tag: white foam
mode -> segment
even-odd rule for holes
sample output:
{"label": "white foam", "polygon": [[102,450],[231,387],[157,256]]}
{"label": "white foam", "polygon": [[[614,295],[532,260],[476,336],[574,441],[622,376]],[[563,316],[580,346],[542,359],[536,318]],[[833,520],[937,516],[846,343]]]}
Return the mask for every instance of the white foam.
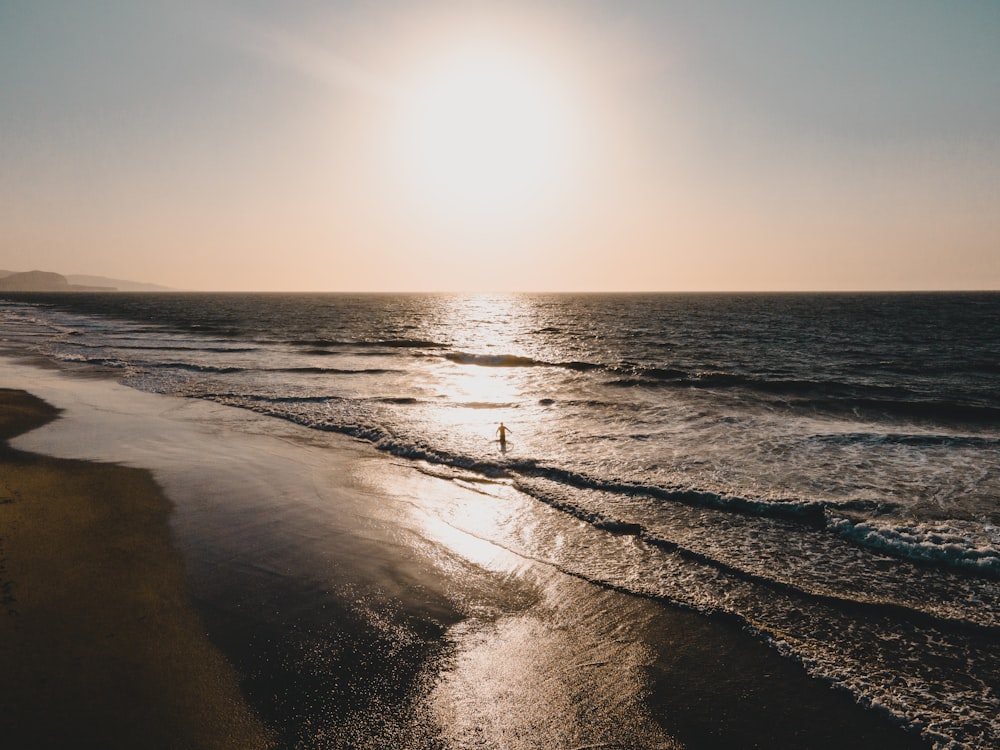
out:
{"label": "white foam", "polygon": [[959,520],[903,523],[898,520],[869,519],[864,521],[854,521],[844,518],[832,519],[831,528],[845,538],[872,548],[884,550],[894,555],[926,562],[942,563],[1000,577],[1000,528],[984,519],[981,523]]}

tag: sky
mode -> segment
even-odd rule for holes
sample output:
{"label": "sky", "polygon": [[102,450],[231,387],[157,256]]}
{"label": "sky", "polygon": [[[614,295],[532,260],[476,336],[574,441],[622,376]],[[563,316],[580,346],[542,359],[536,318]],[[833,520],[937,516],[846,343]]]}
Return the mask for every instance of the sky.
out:
{"label": "sky", "polygon": [[746,291],[1000,289],[1000,3],[995,0],[782,0],[675,2],[668,0],[262,1],[0,0],[0,269],[99,275],[204,291]]}

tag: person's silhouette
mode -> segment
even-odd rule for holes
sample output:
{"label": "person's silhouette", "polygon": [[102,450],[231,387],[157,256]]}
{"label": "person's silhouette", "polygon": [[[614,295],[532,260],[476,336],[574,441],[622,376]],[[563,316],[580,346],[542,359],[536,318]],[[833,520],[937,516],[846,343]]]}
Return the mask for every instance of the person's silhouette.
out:
{"label": "person's silhouette", "polygon": [[499,441],[501,448],[506,447],[506,437],[508,432],[512,431],[508,428],[501,422],[497,430],[499,437]]}

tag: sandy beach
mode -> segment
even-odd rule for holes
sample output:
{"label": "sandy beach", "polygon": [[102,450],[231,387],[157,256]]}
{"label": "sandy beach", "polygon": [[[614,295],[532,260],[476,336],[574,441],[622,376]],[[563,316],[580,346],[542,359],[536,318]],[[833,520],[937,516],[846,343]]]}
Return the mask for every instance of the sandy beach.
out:
{"label": "sandy beach", "polygon": [[[183,563],[171,541],[167,520],[171,507],[147,471],[22,453],[4,446],[0,448],[0,575],[3,615],[0,619],[0,661],[4,666],[0,689],[0,738],[7,748],[97,747],[218,748],[267,747],[266,732],[242,698],[236,673],[209,641],[188,593]],[[6,440],[58,417],[55,409],[24,391],[0,390],[0,437]]]}
{"label": "sandy beach", "polygon": [[264,747],[329,748],[895,748],[926,747],[878,712],[863,709],[734,625],[595,585],[548,563],[520,556],[502,541],[505,528],[577,522],[511,491],[486,496],[469,482],[386,456],[356,441],[210,403],[133,391],[102,377],[71,375],[7,358],[0,361],[0,383],[2,394],[3,437],[0,536],[4,601],[0,729],[6,747],[84,746],[119,747]]}

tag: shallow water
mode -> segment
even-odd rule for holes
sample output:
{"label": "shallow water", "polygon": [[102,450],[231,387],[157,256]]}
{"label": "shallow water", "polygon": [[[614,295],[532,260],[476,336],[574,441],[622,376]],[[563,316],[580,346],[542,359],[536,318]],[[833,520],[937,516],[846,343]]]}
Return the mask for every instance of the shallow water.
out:
{"label": "shallow water", "polygon": [[[1000,576],[1000,389],[995,388],[1000,362],[1000,294],[964,295],[586,296],[87,295],[22,297],[0,305],[0,330],[8,348],[44,355],[67,366],[107,370],[134,388],[240,406],[324,432],[342,432],[368,441],[411,466],[485,498],[503,516],[482,518],[441,508],[447,531],[598,584],[741,622],[778,651],[851,692],[862,703],[881,706],[943,747],[990,747],[999,740]],[[506,451],[493,440],[501,419],[513,430]]]}

